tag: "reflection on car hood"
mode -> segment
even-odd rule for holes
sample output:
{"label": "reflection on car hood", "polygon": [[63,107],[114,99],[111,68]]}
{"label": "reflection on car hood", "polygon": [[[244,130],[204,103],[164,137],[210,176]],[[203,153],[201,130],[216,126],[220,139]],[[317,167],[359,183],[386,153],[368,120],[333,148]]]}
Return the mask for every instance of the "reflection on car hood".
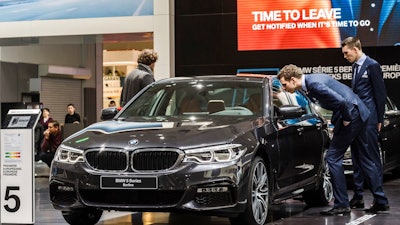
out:
{"label": "reflection on car hood", "polygon": [[233,119],[219,117],[215,120],[206,119],[193,121],[189,120],[170,121],[160,122],[156,121],[152,122],[137,122],[115,121],[107,121],[94,124],[67,138],[63,143],[69,146],[82,149],[103,147],[118,148],[132,148],[130,141],[134,140],[138,142],[136,147],[166,147],[187,148],[224,143],[229,143],[239,135],[254,129],[253,119],[236,117]]}

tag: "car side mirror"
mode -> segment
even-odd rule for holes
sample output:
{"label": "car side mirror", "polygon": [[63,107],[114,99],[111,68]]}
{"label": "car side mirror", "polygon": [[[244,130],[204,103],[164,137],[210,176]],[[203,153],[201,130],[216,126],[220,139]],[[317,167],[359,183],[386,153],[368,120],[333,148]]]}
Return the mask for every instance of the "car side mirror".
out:
{"label": "car side mirror", "polygon": [[279,115],[285,119],[299,118],[300,117],[304,114],[305,111],[304,110],[301,106],[295,105],[283,105],[281,106],[280,106],[278,110],[279,110]]}
{"label": "car side mirror", "polygon": [[111,107],[103,109],[102,108],[101,115],[101,120],[105,121],[107,120],[111,120],[116,116],[119,111],[117,107]]}

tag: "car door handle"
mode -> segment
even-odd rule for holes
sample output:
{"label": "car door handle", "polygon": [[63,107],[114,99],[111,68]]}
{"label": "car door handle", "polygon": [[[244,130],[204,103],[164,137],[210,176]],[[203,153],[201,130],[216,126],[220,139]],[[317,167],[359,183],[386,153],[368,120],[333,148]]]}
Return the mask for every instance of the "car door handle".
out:
{"label": "car door handle", "polygon": [[302,127],[298,127],[297,130],[299,133],[299,135],[303,135],[302,134],[304,130],[304,128]]}

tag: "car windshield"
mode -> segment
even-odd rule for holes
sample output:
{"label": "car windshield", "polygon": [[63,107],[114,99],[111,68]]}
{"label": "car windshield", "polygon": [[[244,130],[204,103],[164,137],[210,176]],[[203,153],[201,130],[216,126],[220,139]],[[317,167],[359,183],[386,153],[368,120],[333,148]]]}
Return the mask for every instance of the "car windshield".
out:
{"label": "car windshield", "polygon": [[263,97],[262,84],[259,82],[248,82],[212,81],[193,80],[195,81],[180,81],[168,83],[159,83],[146,90],[139,96],[121,113],[120,118],[127,119],[133,117],[156,117],[188,115],[237,116],[247,116],[262,115],[262,95]]}

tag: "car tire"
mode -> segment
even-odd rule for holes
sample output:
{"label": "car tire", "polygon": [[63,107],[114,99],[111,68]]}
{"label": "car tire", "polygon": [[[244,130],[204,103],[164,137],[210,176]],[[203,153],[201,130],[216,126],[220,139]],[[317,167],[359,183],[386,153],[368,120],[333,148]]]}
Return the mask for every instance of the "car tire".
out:
{"label": "car tire", "polygon": [[269,176],[267,167],[264,161],[261,157],[255,157],[252,163],[250,171],[247,193],[247,200],[245,212],[241,213],[236,217],[231,217],[230,220],[231,225],[264,225],[269,218],[270,200],[270,191]]}
{"label": "car tire", "polygon": [[102,210],[92,209],[83,209],[81,210],[62,211],[62,214],[66,222],[71,225],[94,225],[99,221],[101,217],[103,212]]}
{"label": "car tire", "polygon": [[325,160],[322,166],[321,176],[319,178],[318,185],[316,189],[314,189],[307,191],[303,193],[303,199],[305,203],[309,206],[325,206],[329,204],[332,200],[333,198],[333,187],[329,170],[329,168]]}

